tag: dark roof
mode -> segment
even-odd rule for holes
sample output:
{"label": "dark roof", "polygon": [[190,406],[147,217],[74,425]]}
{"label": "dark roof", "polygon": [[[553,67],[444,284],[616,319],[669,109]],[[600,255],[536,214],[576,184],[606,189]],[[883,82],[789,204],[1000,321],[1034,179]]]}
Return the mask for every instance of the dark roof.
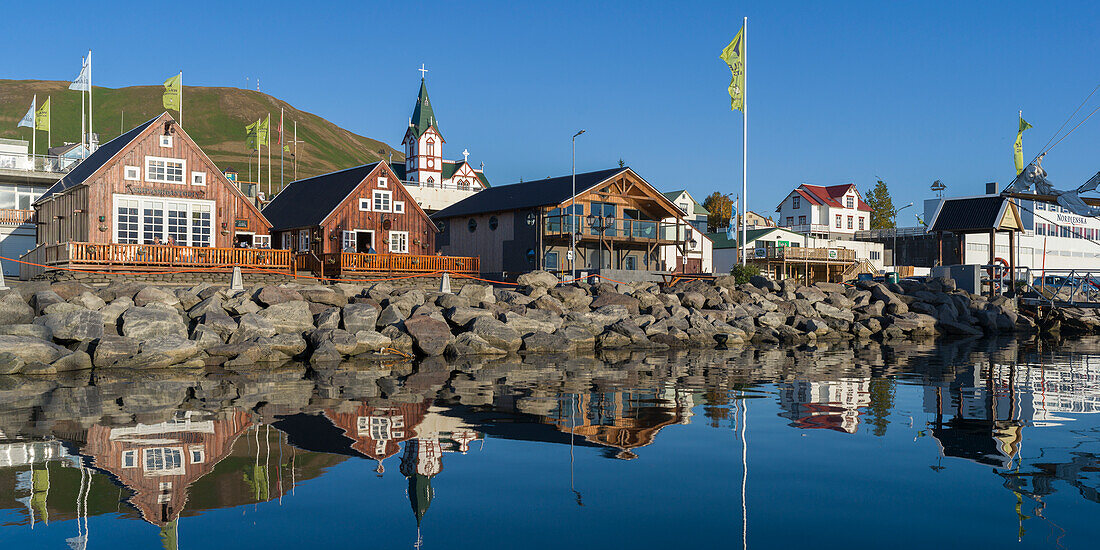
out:
{"label": "dark roof", "polygon": [[999,226],[1002,210],[1007,199],[999,196],[984,196],[980,197],[946,199],[942,203],[930,225],[929,231],[934,232],[942,231],[963,233],[970,232],[987,232]]}
{"label": "dark roof", "polygon": [[411,119],[410,125],[413,130],[416,137],[418,138],[430,127],[434,127],[437,133],[442,137],[440,130],[427,94],[425,81],[422,79],[421,85],[416,104]]}
{"label": "dark roof", "polygon": [[48,156],[60,156],[78,147],[83,145],[79,143],[69,143],[63,145],[55,146],[48,148]]}
{"label": "dark roof", "polygon": [[225,169],[224,168],[223,173],[239,173],[238,170],[231,165],[227,165]]}
{"label": "dark roof", "polygon": [[379,163],[375,162],[310,178],[295,181],[290,184],[265,207],[262,212],[272,225],[272,230],[279,230],[317,226],[363,181]]}
{"label": "dark roof", "polygon": [[109,161],[119,152],[128,145],[143,131],[160,117],[159,115],[115,138],[99,147],[90,155],[78,164],[65,176],[44,193],[36,202],[43,200],[50,196],[64,191],[81,184],[101,167]]}
{"label": "dark roof", "polygon": [[[432,215],[432,219],[437,219],[491,212],[522,209],[559,204],[569,199],[573,192],[572,175],[558,177],[487,188]],[[628,166],[598,171],[576,174],[576,190],[578,194],[629,169]]]}

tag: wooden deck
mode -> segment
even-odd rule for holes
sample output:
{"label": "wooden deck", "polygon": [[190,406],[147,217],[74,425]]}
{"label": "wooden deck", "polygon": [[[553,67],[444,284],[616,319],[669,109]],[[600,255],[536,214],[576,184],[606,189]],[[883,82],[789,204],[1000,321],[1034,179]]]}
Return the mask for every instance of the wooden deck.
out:
{"label": "wooden deck", "polygon": [[33,223],[34,217],[34,210],[6,209],[0,209],[0,226],[16,226]]}
{"label": "wooden deck", "polygon": [[763,274],[776,279],[787,278],[795,278],[810,282],[822,281],[835,282],[842,282],[851,267],[859,264],[854,250],[840,248],[768,247],[750,252],[749,263],[758,266]]}
{"label": "wooden deck", "polygon": [[[384,273],[397,274],[430,273],[444,271],[455,273],[474,274],[480,273],[480,259],[476,257],[394,254],[375,254],[344,252],[324,254],[323,263],[326,276],[335,275],[346,277]],[[307,256],[303,262],[312,268],[316,266],[316,261]]]}

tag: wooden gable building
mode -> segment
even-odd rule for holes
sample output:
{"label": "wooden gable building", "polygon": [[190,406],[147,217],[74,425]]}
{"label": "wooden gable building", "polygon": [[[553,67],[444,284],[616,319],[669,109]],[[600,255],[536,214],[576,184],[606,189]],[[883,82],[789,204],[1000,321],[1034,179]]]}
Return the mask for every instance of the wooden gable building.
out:
{"label": "wooden gable building", "polygon": [[[268,248],[270,224],[255,205],[219,169],[166,111],[103,145],[50,188],[34,203],[37,218],[36,247],[24,257],[25,261],[53,265],[91,264],[105,267],[210,265],[218,262],[211,250],[236,248],[242,242],[251,247]],[[263,265],[272,265],[269,258],[257,261]],[[229,260],[220,263],[248,263]]]}

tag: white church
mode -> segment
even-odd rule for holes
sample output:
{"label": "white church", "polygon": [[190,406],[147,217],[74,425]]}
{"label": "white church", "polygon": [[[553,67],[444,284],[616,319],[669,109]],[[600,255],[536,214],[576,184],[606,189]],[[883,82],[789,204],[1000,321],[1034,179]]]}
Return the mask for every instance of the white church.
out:
{"label": "white church", "polygon": [[428,96],[425,82],[422,77],[419,93],[408,128],[402,141],[406,158],[405,163],[391,163],[391,167],[404,183],[410,194],[424,210],[430,214],[466,198],[490,186],[482,168],[475,169],[468,160],[469,152],[464,150],[462,160],[444,160],[443,155],[444,140]]}

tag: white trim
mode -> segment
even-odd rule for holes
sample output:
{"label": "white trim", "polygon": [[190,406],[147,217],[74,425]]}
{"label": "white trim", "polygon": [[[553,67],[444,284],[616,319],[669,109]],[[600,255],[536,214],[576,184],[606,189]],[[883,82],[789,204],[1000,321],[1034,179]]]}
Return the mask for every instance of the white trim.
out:
{"label": "white trim", "polygon": [[[138,166],[124,165],[124,180],[129,181],[141,181],[141,174],[142,168]],[[133,172],[131,177],[131,171]]]}
{"label": "white trim", "polygon": [[206,172],[194,171],[191,174],[191,184],[198,186],[206,186],[207,176]]}
{"label": "white trim", "polygon": [[341,243],[340,250],[341,252],[348,251],[350,245],[351,251],[355,251],[356,245],[356,232],[353,230],[343,230],[341,236]]}
{"label": "white trim", "polygon": [[[186,178],[187,170],[187,161],[184,159],[164,157],[149,156],[145,156],[145,181],[150,182],[177,184],[186,185],[188,182]],[[178,163],[180,166],[181,181],[173,181],[166,179],[153,179],[151,176],[150,161],[160,161],[165,163],[165,169],[167,174],[167,163]]]}
{"label": "white trim", "polygon": [[187,246],[200,246],[195,244],[194,221],[196,206],[207,208],[210,216],[209,237],[209,243],[202,246],[213,247],[216,241],[215,229],[217,225],[216,213],[217,209],[216,202],[211,200],[181,199],[166,197],[157,197],[130,195],[115,193],[112,198],[111,222],[112,228],[112,243],[119,243],[119,218],[118,214],[119,202],[123,200],[137,202],[137,244],[145,244],[145,229],[143,209],[146,203],[160,203],[162,214],[162,233],[165,243],[169,234],[168,225],[168,203],[186,205]]}
{"label": "white trim", "polygon": [[298,230],[298,252],[310,252],[310,232],[308,229]]}
{"label": "white trim", "polygon": [[359,211],[364,212],[370,212],[372,206],[371,201],[372,203],[372,198],[368,198],[358,197],[359,205]]}
{"label": "white trim", "polygon": [[387,178],[384,176],[379,176],[377,179],[377,186],[380,188],[387,188]]}
{"label": "white trim", "polygon": [[[156,447],[142,449],[142,468],[146,476],[155,475],[161,476],[182,475],[185,473],[184,462],[184,451],[182,447]],[[172,468],[164,467],[149,469],[149,459],[151,454],[155,454],[156,450],[160,452],[161,461],[163,466],[167,464],[166,455],[170,452],[178,454],[179,459],[179,465]]]}
{"label": "white trim", "polygon": [[[388,249],[390,253],[408,253],[409,247],[409,238],[408,240],[409,233],[406,231],[391,231],[387,233]],[[402,247],[395,247],[395,236],[402,236],[403,250]]]}
{"label": "white trim", "polygon": [[[372,190],[372,210],[379,212],[391,212],[393,200],[392,195],[392,191],[376,190]],[[378,208],[379,197],[383,196],[385,197],[385,208]]]}
{"label": "white trim", "polygon": [[160,147],[169,148],[173,147],[173,141],[172,136],[168,135],[160,135],[158,138],[158,143]]}
{"label": "white trim", "polygon": [[293,250],[293,241],[294,239],[292,234],[289,230],[281,233],[281,249],[286,250]]}
{"label": "white trim", "polygon": [[[127,450],[122,453],[120,466],[123,468],[134,468],[138,466],[137,450]],[[126,462],[129,458],[129,464]]]}
{"label": "white trim", "polygon": [[399,214],[397,213],[404,214],[405,212],[405,201],[392,201],[392,213]]}

